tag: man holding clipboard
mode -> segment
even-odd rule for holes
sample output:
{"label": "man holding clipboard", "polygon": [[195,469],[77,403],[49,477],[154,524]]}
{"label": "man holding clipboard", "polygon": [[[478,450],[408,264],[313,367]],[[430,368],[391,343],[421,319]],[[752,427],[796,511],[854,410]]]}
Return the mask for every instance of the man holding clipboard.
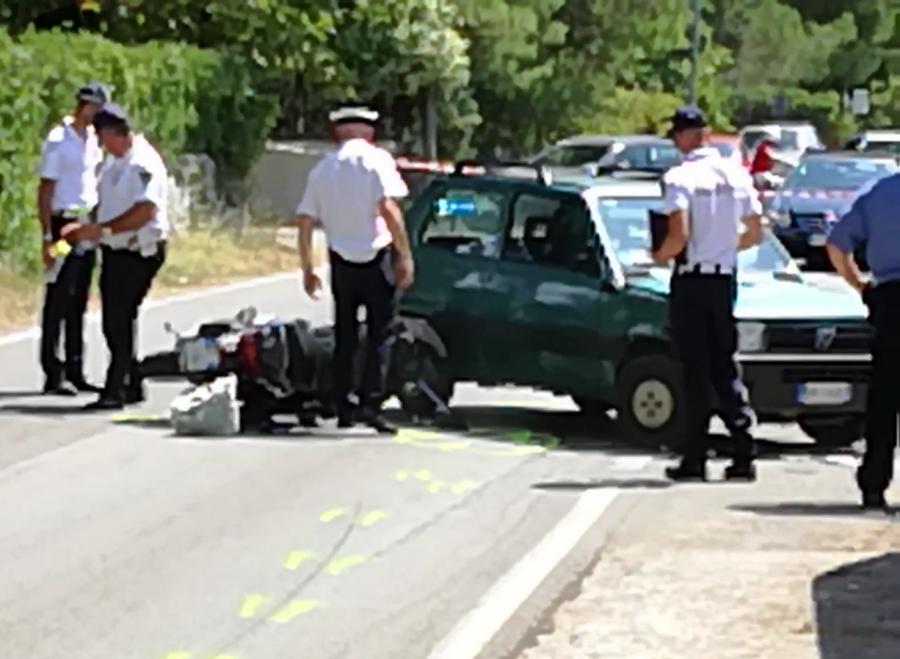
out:
{"label": "man holding clipboard", "polygon": [[737,349],[737,332],[734,311],[738,252],[758,244],[762,239],[761,206],[750,176],[740,165],[722,157],[715,148],[706,145],[709,129],[703,113],[694,106],[677,109],[672,119],[671,139],[684,155],[683,163],[669,170],[663,178],[664,202],[663,214],[651,214],[652,258],[658,264],[673,264],[669,301],[669,319],[672,338],[683,364],[687,405],[687,435],[683,444],[681,463],[666,470],[667,477],[674,481],[705,481],[707,477],[708,426],[712,410],[711,391],[715,392],[720,404],[719,413],[735,442],[735,457],[724,473],[726,480],[755,480],[754,442],[750,433],[753,417],[734,357]]}

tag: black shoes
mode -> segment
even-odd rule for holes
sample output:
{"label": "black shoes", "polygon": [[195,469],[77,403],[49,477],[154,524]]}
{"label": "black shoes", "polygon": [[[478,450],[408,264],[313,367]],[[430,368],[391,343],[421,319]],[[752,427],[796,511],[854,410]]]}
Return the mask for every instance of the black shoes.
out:
{"label": "black shoes", "polygon": [[104,396],[102,396],[95,401],[86,405],[84,408],[85,411],[118,411],[124,409],[124,404],[122,401]]}
{"label": "black shoes", "polygon": [[873,493],[863,492],[862,497],[862,506],[863,511],[876,511],[888,513],[889,509],[884,493]]}
{"label": "black shoes", "polygon": [[42,392],[45,395],[51,395],[67,397],[74,397],[78,395],[79,390],[75,385],[67,381],[63,380],[57,382],[51,381],[47,381],[44,386]]}
{"label": "black shoes", "polygon": [[[694,465],[682,463],[676,466],[666,467],[665,472],[666,477],[670,480],[677,483],[708,482],[708,473],[705,465]],[[731,482],[754,482],[756,478],[756,469],[754,463],[741,461],[733,463],[727,466],[724,473],[724,480]]]}

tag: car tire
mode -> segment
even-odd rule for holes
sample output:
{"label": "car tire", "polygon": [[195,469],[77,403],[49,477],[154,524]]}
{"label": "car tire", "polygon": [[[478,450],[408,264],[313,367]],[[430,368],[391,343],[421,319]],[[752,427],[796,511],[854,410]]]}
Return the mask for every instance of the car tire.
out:
{"label": "car tire", "polygon": [[686,424],[686,410],[681,367],[675,359],[668,355],[661,353],[636,357],[625,364],[618,377],[617,390],[619,401],[617,408],[617,417],[620,429],[626,441],[656,450],[661,448],[669,449],[683,443]]}
{"label": "car tire", "polygon": [[445,406],[449,406],[455,390],[455,383],[449,373],[448,360],[439,356],[429,345],[419,342],[401,343],[395,347],[392,360],[397,366],[393,369],[394,379],[392,391],[397,397],[404,412],[411,417],[433,417],[437,411],[437,405],[417,384],[422,381]]}
{"label": "car tire", "polygon": [[818,446],[835,449],[847,448],[864,436],[864,418],[861,416],[832,417],[813,417],[799,418],[797,422],[802,431],[809,437],[815,441]]}

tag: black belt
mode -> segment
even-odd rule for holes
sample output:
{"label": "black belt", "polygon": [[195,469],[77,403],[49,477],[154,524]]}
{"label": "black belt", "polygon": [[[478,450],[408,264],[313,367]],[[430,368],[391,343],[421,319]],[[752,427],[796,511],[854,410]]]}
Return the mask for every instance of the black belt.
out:
{"label": "black belt", "polygon": [[[135,249],[130,247],[114,248],[102,243],[101,247],[102,251],[121,253],[131,253],[142,257],[140,249]],[[157,253],[164,250],[167,245],[167,240],[160,240],[155,243],[157,247]],[[153,258],[154,255],[145,258]]]}

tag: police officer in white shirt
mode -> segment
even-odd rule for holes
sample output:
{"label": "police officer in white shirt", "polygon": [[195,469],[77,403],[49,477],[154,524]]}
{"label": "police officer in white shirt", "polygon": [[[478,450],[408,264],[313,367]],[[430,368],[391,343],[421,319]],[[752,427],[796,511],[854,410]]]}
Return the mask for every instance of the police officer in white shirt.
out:
{"label": "police officer in white shirt", "polygon": [[89,405],[88,409],[106,410],[121,409],[124,405],[143,402],[144,394],[137,371],[136,346],[137,322],[139,309],[165,259],[166,243],[170,229],[167,213],[168,174],[161,156],[142,134],[133,133],[126,113],[118,106],[109,102],[95,113],[94,125],[102,145],[110,155],[102,168],[99,186],[98,224],[81,224],[71,229],[78,239],[101,242],[102,262],[100,280],[102,327],[110,354],[105,386],[98,400]]}
{"label": "police officer in white shirt", "polygon": [[[339,145],[336,151],[324,157],[310,173],[304,197],[297,210],[300,233],[299,245],[306,293],[316,298],[322,283],[311,264],[311,238],[313,226],[320,224],[326,233],[330,249],[331,282],[335,303],[336,344],[334,362],[334,384],[339,427],[349,427],[356,420],[384,433],[393,433],[396,429],[384,419],[380,411],[389,359],[397,289],[406,289],[413,280],[413,261],[401,209],[396,200],[407,196],[408,190],[391,155],[373,144],[378,113],[368,108],[346,107],[330,113],[334,138]],[[367,331],[366,359],[358,394],[359,406],[355,413],[351,401],[354,385],[354,359],[358,346],[358,309],[365,307]]]}
{"label": "police officer in white shirt", "polygon": [[753,417],[734,357],[737,349],[737,335],[734,308],[737,290],[736,273],[738,252],[758,244],[762,241],[761,206],[749,173],[733,160],[721,157],[716,149],[705,144],[709,131],[703,112],[690,105],[676,111],[672,119],[671,136],[685,160],[664,175],[665,212],[668,216],[668,229],[665,239],[652,257],[659,264],[674,262],[669,301],[669,319],[671,335],[684,367],[687,407],[687,431],[680,464],[666,470],[667,477],[676,481],[707,480],[708,428],[713,411],[713,391],[719,403],[718,411],[735,442],[735,456],[724,473],[727,480],[755,480],[754,442],[750,433]]}
{"label": "police officer in white shirt", "polygon": [[[89,83],[77,90],[75,111],[52,129],[44,142],[37,197],[38,211],[43,230],[43,261],[49,275],[44,296],[40,358],[45,377],[44,394],[75,396],[79,391],[95,393],[98,389],[86,381],[84,373],[84,350],[83,323],[96,256],[92,244],[79,244],[67,255],[55,254],[55,245],[61,238],[60,230],[67,223],[92,217],[97,204],[97,172],[102,161],[102,152],[91,123],[95,110],[108,100],[108,91],[100,83]],[[65,367],[59,362],[58,350],[61,328],[65,325]],[[61,268],[56,269],[56,258],[62,259]]]}

